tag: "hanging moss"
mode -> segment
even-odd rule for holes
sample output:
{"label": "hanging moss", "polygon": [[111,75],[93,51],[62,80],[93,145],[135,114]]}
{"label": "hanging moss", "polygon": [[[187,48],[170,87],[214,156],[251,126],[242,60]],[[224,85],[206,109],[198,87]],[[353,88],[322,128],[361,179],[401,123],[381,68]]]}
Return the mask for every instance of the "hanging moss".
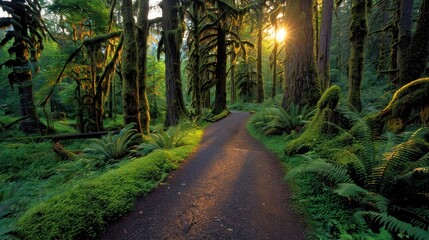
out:
{"label": "hanging moss", "polygon": [[304,153],[310,151],[315,144],[321,139],[323,135],[328,135],[334,133],[336,128],[333,126],[337,125],[338,119],[338,115],[335,110],[336,110],[340,97],[340,87],[334,85],[327,89],[324,93],[320,99],[317,104],[317,111],[311,122],[306,125],[304,133],[298,138],[291,142],[287,145],[285,150],[285,154],[290,156],[291,155]]}
{"label": "hanging moss", "polygon": [[424,124],[428,123],[429,109],[429,102],[427,101],[429,98],[429,78],[421,78],[407,84],[398,90],[397,90],[388,106],[377,115],[379,121],[387,125],[388,129],[395,132],[403,131],[404,127],[412,123],[419,122]]}

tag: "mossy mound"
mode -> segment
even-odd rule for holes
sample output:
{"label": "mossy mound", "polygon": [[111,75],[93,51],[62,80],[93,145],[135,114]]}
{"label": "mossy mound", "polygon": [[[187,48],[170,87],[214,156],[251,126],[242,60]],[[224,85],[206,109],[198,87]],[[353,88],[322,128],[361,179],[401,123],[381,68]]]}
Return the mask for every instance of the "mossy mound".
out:
{"label": "mossy mound", "polygon": [[323,135],[328,135],[334,133],[336,128],[335,127],[336,123],[338,120],[338,115],[335,111],[339,103],[341,90],[338,86],[334,85],[326,90],[320,99],[317,104],[317,111],[315,115],[311,121],[305,126],[305,130],[303,134],[298,138],[290,142],[286,147],[284,153],[289,156],[296,154],[301,154],[310,151],[317,142],[321,139]]}

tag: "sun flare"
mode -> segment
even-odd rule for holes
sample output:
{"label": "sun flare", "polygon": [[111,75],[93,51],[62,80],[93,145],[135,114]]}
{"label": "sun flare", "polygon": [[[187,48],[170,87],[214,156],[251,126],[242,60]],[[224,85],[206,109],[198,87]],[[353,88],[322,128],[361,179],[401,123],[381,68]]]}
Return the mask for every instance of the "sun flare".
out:
{"label": "sun flare", "polygon": [[281,28],[277,30],[276,33],[276,41],[279,42],[283,42],[286,38],[287,34],[286,29],[282,28]]}

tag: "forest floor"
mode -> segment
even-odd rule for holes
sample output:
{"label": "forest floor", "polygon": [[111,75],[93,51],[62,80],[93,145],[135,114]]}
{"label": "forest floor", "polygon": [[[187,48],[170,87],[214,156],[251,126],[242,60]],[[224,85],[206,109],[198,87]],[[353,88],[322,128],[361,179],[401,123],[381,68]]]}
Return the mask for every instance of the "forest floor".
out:
{"label": "forest floor", "polygon": [[242,112],[232,112],[228,117],[211,125],[205,131],[201,144],[194,154],[187,159],[180,168],[171,174],[168,180],[152,193],[137,200],[134,211],[128,214],[118,221],[107,227],[106,231],[102,234],[101,239],[285,239],[292,240],[305,238],[305,229],[302,219],[290,206],[290,191],[283,181],[284,172],[279,160],[248,134],[246,123],[251,114]]}

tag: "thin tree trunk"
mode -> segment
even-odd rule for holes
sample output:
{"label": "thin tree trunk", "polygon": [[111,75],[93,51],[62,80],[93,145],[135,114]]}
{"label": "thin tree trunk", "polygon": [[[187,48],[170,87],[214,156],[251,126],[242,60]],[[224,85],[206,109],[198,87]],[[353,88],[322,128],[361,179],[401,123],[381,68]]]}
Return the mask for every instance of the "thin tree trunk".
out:
{"label": "thin tree trunk", "polygon": [[230,71],[230,102],[233,103],[236,101],[236,87],[235,78],[236,70],[235,72],[236,58],[236,53],[232,53],[234,54],[231,54],[230,59],[231,70]]}
{"label": "thin tree trunk", "polygon": [[330,53],[330,46],[331,40],[332,26],[333,8],[334,0],[324,0],[322,7],[322,13],[321,28],[319,42],[318,54],[317,63],[320,86],[321,91],[323,92],[329,87],[330,83],[330,71],[329,73],[330,67],[329,63]]}
{"label": "thin tree trunk", "polygon": [[173,126],[178,124],[181,116],[186,116],[186,112],[183,98],[180,67],[181,66],[180,51],[182,40],[183,29],[180,29],[178,12],[180,1],[178,0],[162,0],[162,11],[163,15],[162,20],[162,25],[164,33],[165,53],[165,63],[166,97],[167,103],[166,110],[165,127]]}
{"label": "thin tree trunk", "polygon": [[257,87],[256,102],[261,104],[264,100],[264,88],[262,74],[262,37],[263,39],[262,32],[263,25],[262,22],[262,9],[263,7],[261,6],[259,11],[258,28],[258,35],[257,46],[258,50],[257,55],[257,70],[256,68],[257,76]]}
{"label": "thin tree trunk", "polygon": [[138,71],[139,93],[140,100],[139,104],[140,108],[140,118],[142,126],[143,133],[150,133],[150,128],[149,130],[150,122],[150,111],[149,104],[147,96],[147,78],[146,74],[147,70],[147,41],[149,28],[148,23],[149,4],[149,0],[138,0],[137,38],[138,58],[137,63]]}
{"label": "thin tree trunk", "polygon": [[419,18],[417,24],[416,31],[412,38],[411,45],[407,48],[406,53],[400,66],[400,72],[398,82],[400,86],[402,86],[410,82],[419,78],[423,75],[428,63],[429,53],[429,0],[424,0],[421,4]]}
{"label": "thin tree trunk", "polygon": [[217,32],[217,53],[216,76],[216,86],[215,103],[213,111],[214,114],[218,114],[222,112],[227,109],[226,102],[226,63],[227,59],[226,48],[226,34],[223,23],[219,22]]}
{"label": "thin tree trunk", "polygon": [[409,45],[410,45],[411,41],[412,22],[413,4],[414,0],[408,0],[404,1],[401,1],[400,12],[399,26],[398,39],[398,53],[397,51],[398,57],[397,55],[398,66],[400,65],[404,58],[406,54],[406,50]]}
{"label": "thin tree trunk", "polygon": [[[379,52],[379,58],[377,66],[378,78],[379,79],[383,77],[383,75],[384,74],[380,73],[386,69],[386,60],[387,58],[386,53],[387,39],[387,35],[386,31],[382,31],[381,33],[379,47],[380,51]],[[382,6],[383,16],[383,26],[387,25],[389,21],[389,12],[390,0],[384,0],[383,7]]]}
{"label": "thin tree trunk", "polygon": [[351,17],[350,30],[350,34],[349,38],[351,45],[351,52],[349,60],[349,74],[348,79],[349,83],[348,106],[351,110],[360,112],[362,110],[361,95],[361,90],[362,74],[364,65],[365,43],[367,36],[367,0],[352,0]]}
{"label": "thin tree trunk", "polygon": [[274,98],[276,93],[276,89],[277,73],[277,55],[278,47],[277,34],[276,35],[277,30],[277,26],[275,26],[274,46],[273,53],[273,69],[272,84],[272,88],[271,97]]}
{"label": "thin tree trunk", "polygon": [[291,104],[302,105],[308,104],[312,105],[316,103],[319,98],[320,93],[317,87],[314,49],[313,26],[313,17],[312,0],[298,0],[296,1],[291,1],[288,5],[285,16],[286,22],[295,33],[293,37],[286,43],[287,47],[286,57],[284,65],[285,79],[285,86],[284,95],[282,103],[283,108],[288,109]]}
{"label": "thin tree trunk", "polygon": [[125,121],[126,124],[135,123],[138,131],[142,133],[142,128],[140,119],[139,104],[139,89],[137,65],[137,46],[135,32],[135,26],[133,12],[133,5],[131,0],[122,0],[122,9],[121,7],[124,29],[124,42],[122,54],[122,68],[121,68],[123,79],[123,91],[122,89],[123,98]]}

